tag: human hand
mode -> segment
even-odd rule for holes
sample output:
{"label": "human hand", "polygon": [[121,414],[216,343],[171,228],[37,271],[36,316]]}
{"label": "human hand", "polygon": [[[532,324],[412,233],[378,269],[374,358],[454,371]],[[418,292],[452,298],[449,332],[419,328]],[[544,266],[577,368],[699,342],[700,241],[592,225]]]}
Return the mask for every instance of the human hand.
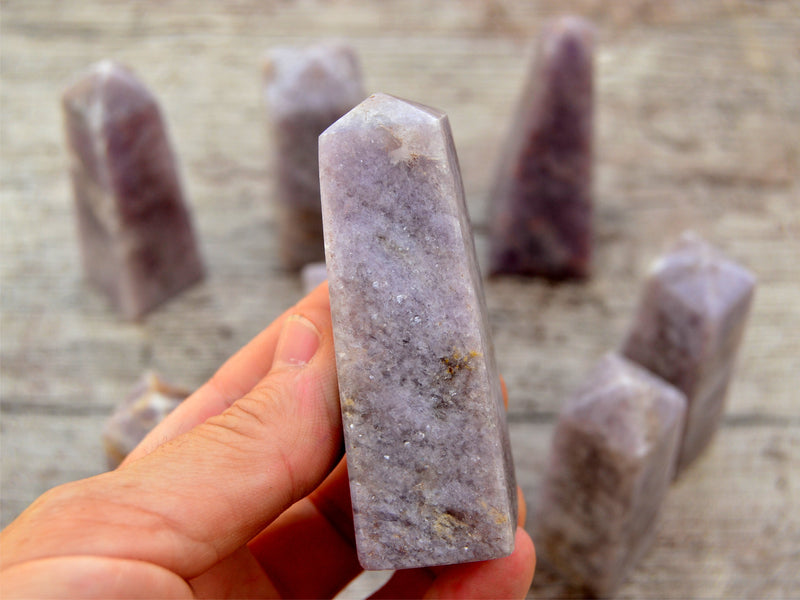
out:
{"label": "human hand", "polygon": [[[43,495],[0,534],[0,592],[6,598],[25,597],[81,598],[293,597],[316,598],[333,596],[362,571],[356,556],[346,466],[342,458],[342,435],[327,287],[325,283],[254,338],[146,437],[117,470],[54,488]],[[375,597],[524,597],[532,580],[535,560],[531,538],[518,526],[514,554],[502,559],[427,569],[397,571]]]}

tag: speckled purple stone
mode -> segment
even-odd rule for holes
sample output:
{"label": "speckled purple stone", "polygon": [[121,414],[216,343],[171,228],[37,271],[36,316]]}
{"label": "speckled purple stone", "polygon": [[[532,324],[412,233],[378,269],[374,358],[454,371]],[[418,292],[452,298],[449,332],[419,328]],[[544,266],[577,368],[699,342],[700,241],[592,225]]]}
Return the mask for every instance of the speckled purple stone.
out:
{"label": "speckled purple stone", "polygon": [[555,280],[588,277],[590,269],[592,238],[592,138],[593,116],[593,55],[594,27],[578,17],[564,17],[547,23],[541,32],[536,55],[508,137],[504,143],[494,186],[490,195],[490,273],[539,276]]}
{"label": "speckled purple stone", "polygon": [[277,47],[268,52],[264,65],[264,94],[270,120],[271,138],[274,143],[276,182],[275,198],[277,210],[280,259],[284,267],[291,270],[298,270],[306,264],[323,260],[324,251],[320,204],[318,157],[318,139],[320,134],[336,120],[365,98],[357,54],[351,46],[340,42],[327,42],[305,48]]}
{"label": "speckled purple stone", "polygon": [[203,267],[175,161],[156,99],[129,69],[110,61],[103,61],[93,66],[64,92],[62,102],[83,265],[87,278],[107,294],[125,318],[136,318],[203,277]]}
{"label": "speckled purple stone", "polygon": [[655,520],[674,473],[686,408],[686,399],[680,391],[636,364],[610,353],[601,360],[574,396],[565,404],[556,426],[550,458],[533,524],[537,554],[572,583],[600,596],[610,595],[653,539]]}
{"label": "speckled purple stone", "polygon": [[755,276],[692,232],[686,232],[675,247],[652,266],[636,316],[623,347],[623,354],[671,383],[684,392],[689,402],[686,425],[678,467],[678,473],[692,463],[711,441],[723,414],[727,390],[734,370],[736,357],[752,302],[755,286]]}
{"label": "speckled purple stone", "polygon": [[515,478],[500,383],[488,327],[483,294],[455,149],[447,117],[441,111],[378,93],[367,99],[328,129],[320,138],[320,171],[325,239],[338,373],[358,554],[365,569],[397,569],[484,560],[508,555],[513,549],[517,514]]}
{"label": "speckled purple stone", "polygon": [[147,372],[131,392],[118,406],[106,422],[103,431],[103,441],[109,468],[116,468],[153,428],[159,423],[189,395],[188,391],[168,384],[157,373]]}

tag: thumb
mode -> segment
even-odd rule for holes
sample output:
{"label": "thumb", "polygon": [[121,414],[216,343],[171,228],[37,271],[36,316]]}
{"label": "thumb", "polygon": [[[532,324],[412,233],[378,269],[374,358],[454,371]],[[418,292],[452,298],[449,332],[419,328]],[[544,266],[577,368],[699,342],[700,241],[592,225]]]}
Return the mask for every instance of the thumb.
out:
{"label": "thumb", "polygon": [[[30,549],[20,560],[67,554],[101,555],[140,560],[157,564],[190,579],[241,547],[293,503],[317,487],[342,455],[342,439],[330,315],[326,307],[299,308],[284,320],[269,372],[252,390],[224,411],[121,469],[55,489],[41,499],[33,518],[51,520],[47,543],[25,544],[26,520],[18,521],[16,530],[22,544]],[[69,513],[92,516],[92,527],[74,527],[85,519],[63,518]],[[135,545],[118,541],[136,539]]]}

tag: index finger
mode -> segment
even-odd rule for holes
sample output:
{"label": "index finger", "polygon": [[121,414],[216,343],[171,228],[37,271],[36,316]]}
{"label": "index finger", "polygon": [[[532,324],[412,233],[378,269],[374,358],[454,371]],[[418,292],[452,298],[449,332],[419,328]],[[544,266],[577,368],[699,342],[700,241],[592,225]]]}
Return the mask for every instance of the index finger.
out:
{"label": "index finger", "polygon": [[284,321],[290,314],[302,314],[304,310],[329,309],[328,282],[324,282],[307,296],[280,316],[223,364],[212,377],[185,400],[148,434],[126,458],[121,466],[152,452],[156,447],[188,431],[211,417],[222,413],[236,400],[245,395],[269,372],[278,338]]}

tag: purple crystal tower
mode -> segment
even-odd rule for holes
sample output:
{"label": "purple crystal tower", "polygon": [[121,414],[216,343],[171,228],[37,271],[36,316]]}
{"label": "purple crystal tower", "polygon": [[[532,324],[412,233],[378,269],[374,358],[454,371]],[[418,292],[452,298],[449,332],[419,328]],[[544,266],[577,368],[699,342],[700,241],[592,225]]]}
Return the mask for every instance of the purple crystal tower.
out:
{"label": "purple crystal tower", "polygon": [[572,583],[600,596],[612,593],[628,569],[647,548],[654,535],[654,522],[673,476],[686,409],[686,399],[677,389],[625,359],[610,353],[600,361],[576,395],[565,404],[556,426],[550,458],[534,523],[537,554]]}
{"label": "purple crystal tower", "polygon": [[136,318],[203,277],[203,269],[189,213],[184,200],[176,163],[157,101],[130,70],[109,60],[95,65],[65,91],[62,101],[83,264],[86,276],[106,293],[126,318]]}
{"label": "purple crystal tower", "polygon": [[489,331],[483,294],[455,149],[447,116],[438,110],[378,93],[368,98],[329,128],[320,138],[320,171],[324,229],[341,403],[359,559],[366,569],[397,569],[484,560],[508,555],[513,549],[517,515],[515,478],[500,384]]}
{"label": "purple crystal tower", "polygon": [[490,199],[490,272],[538,276],[556,280],[588,277],[590,268],[591,245],[592,189],[593,55],[594,29],[587,21],[573,17],[565,17],[548,23],[542,31],[536,57],[504,147]]}
{"label": "purple crystal tower", "polygon": [[365,98],[357,54],[350,46],[340,43],[328,43],[305,48],[274,48],[267,56],[264,67],[265,97],[271,121],[272,136],[275,146],[275,157],[280,257],[284,268],[297,271],[306,264],[323,260],[324,254],[320,201],[318,157],[318,139],[320,134],[335,121]]}
{"label": "purple crystal tower", "polygon": [[637,315],[623,346],[623,354],[668,381],[684,392],[688,400],[687,420],[678,466],[678,472],[688,466],[710,442],[718,426],[724,410],[725,399],[755,288],[755,278],[751,272],[728,258],[695,234],[686,232],[673,249],[654,264],[645,287]]}
{"label": "purple crystal tower", "polygon": [[117,408],[105,424],[103,431],[103,442],[110,468],[116,468],[147,434],[189,395],[188,391],[172,386],[161,379],[156,373],[146,373],[131,393]]}

